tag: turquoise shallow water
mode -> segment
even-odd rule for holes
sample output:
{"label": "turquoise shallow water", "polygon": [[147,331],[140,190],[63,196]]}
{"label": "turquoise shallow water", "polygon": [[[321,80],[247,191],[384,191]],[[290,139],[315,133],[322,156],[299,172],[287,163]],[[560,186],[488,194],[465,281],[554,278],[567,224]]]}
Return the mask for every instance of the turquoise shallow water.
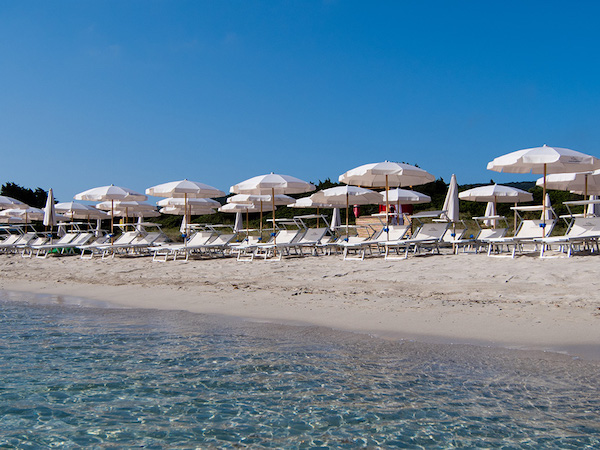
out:
{"label": "turquoise shallow water", "polygon": [[461,447],[552,448],[600,448],[600,364],[564,356],[475,347],[386,341],[359,335],[316,328],[254,323],[178,312],[81,307],[77,300],[32,297],[27,301],[11,301],[6,292],[0,302],[0,447],[38,448],[51,446],[112,448],[125,447],[171,448],[210,447],[324,447],[339,448],[372,447],[438,448]]}

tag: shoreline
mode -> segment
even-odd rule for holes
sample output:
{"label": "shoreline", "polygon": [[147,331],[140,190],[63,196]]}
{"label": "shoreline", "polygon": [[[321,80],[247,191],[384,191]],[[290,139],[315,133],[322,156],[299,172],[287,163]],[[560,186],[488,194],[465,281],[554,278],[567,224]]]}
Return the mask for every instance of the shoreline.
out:
{"label": "shoreline", "polygon": [[232,259],[199,260],[186,262],[154,263],[147,258],[124,258],[84,261],[76,257],[54,257],[43,260],[22,258],[18,255],[0,255],[0,290],[79,297],[123,307],[177,310],[234,317],[256,321],[295,325],[315,325],[337,330],[361,333],[384,339],[407,340],[434,343],[450,343],[563,353],[588,359],[600,359],[600,295],[595,273],[596,260],[594,256],[541,260],[521,256],[515,260],[490,258],[484,255],[440,255],[390,262],[377,258],[361,261],[342,261],[339,256],[295,258],[279,262],[267,261],[240,263]]}

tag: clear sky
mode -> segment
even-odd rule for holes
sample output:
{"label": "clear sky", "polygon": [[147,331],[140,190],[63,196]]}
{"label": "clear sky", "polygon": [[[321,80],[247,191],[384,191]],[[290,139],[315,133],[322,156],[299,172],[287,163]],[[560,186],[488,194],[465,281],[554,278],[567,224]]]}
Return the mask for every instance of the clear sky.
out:
{"label": "clear sky", "polygon": [[140,191],[155,184],[186,178],[227,190],[231,184],[272,171],[314,181],[332,178],[361,164],[386,160],[414,163],[448,182],[454,172],[460,183],[522,181],[538,178],[531,175],[498,174],[485,169],[492,158],[515,150],[548,144],[600,156],[600,2],[506,1],[427,1],[265,0],[213,1],[89,0],[57,1],[0,0],[0,183],[11,181],[27,187],[52,188],[61,202],[86,189],[112,183]]}

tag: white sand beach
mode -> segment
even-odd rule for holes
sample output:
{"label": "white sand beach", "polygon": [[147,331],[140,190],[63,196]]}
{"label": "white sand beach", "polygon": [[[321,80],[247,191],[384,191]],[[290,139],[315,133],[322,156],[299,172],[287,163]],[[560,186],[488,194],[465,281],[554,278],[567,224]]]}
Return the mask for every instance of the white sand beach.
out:
{"label": "white sand beach", "polygon": [[403,261],[385,261],[382,257],[362,261],[343,261],[339,255],[241,263],[229,258],[155,263],[148,257],[81,260],[75,256],[25,259],[18,255],[0,255],[0,288],[6,290],[83,297],[126,307],[183,310],[198,313],[227,315],[281,323],[311,324],[396,339],[413,339],[431,342],[469,343],[524,349],[549,350],[596,358],[600,357],[600,300],[597,256],[587,256],[541,260],[533,257],[520,257],[513,260],[490,258],[485,255],[441,255],[409,258]]}

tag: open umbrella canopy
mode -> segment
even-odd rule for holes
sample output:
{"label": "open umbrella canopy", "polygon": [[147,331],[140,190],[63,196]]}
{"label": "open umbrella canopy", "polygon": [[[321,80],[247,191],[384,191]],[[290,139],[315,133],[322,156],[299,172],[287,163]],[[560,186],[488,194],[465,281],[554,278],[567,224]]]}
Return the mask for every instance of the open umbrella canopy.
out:
{"label": "open umbrella canopy", "polygon": [[107,212],[109,217],[125,217],[129,218],[136,217],[159,217],[160,213],[155,210],[126,210],[114,209],[116,210]]}
{"label": "open umbrella canopy", "polygon": [[496,158],[487,164],[487,169],[499,172],[518,173],[532,173],[536,174],[547,173],[558,173],[573,172],[600,169],[600,160],[594,157],[574,150],[557,147],[551,147],[544,145],[541,147],[529,148],[512,152]]}
{"label": "open umbrella canopy", "polygon": [[482,186],[463,191],[458,194],[459,199],[463,200],[479,202],[510,203],[516,203],[532,201],[534,196],[530,193],[517,188],[495,184],[491,185]]}
{"label": "open umbrella canopy", "polygon": [[101,210],[108,211],[113,209],[137,211],[151,211],[156,210],[155,206],[150,204],[138,201],[107,201],[99,203],[94,207]]}
{"label": "open umbrella canopy", "polygon": [[[185,207],[177,206],[167,206],[160,208],[159,213],[163,214],[176,215],[184,215]],[[189,208],[190,215],[197,215],[195,216],[204,215],[209,215],[217,213],[214,208],[193,207]]]}
{"label": "open umbrella canopy", "polygon": [[110,185],[90,189],[77,194],[74,196],[74,200],[94,201],[98,202],[116,200],[139,201],[143,201],[147,200],[147,196],[126,188]]}
{"label": "open umbrella canopy", "polygon": [[[431,202],[431,198],[427,195],[411,190],[401,189],[390,189],[388,193],[389,199],[390,202],[402,204],[418,204],[427,203]],[[386,193],[381,191],[381,202],[386,202]]]}
{"label": "open umbrella canopy", "polygon": [[71,218],[72,219],[104,219],[109,217],[106,213],[95,208],[91,206],[80,203],[74,202],[64,202],[55,204],[55,210],[59,213]]}
{"label": "open umbrella canopy", "polygon": [[28,207],[28,205],[22,202],[11,197],[5,196],[1,196],[0,194],[0,210],[5,209],[16,209],[14,208],[24,209]]}
{"label": "open umbrella canopy", "polygon": [[[251,213],[260,212],[261,210],[260,206],[253,204],[248,203],[244,204],[234,203],[228,203],[218,208],[219,212],[229,213],[233,213],[240,212],[247,213],[245,212]],[[263,212],[271,212],[273,207],[272,204],[267,204],[263,206]]]}
{"label": "open umbrella canopy", "polygon": [[363,165],[350,170],[339,176],[339,181],[346,184],[369,187],[377,187],[382,188],[388,186],[398,187],[419,185],[435,181],[435,177],[424,170],[408,164],[386,161],[383,162],[373,163]]}
{"label": "open umbrella canopy", "polygon": [[338,186],[319,191],[311,195],[310,199],[315,202],[320,203],[330,204],[334,206],[346,206],[348,203],[354,205],[379,204],[381,201],[381,195],[377,192],[368,189],[349,185],[344,186]]}
{"label": "open umbrella canopy", "polygon": [[328,203],[324,203],[316,202],[310,197],[305,197],[298,199],[293,203],[288,205],[289,207],[296,208],[333,208],[334,206]]}
{"label": "open umbrella canopy", "polygon": [[292,176],[270,173],[271,174],[262,175],[251,178],[235,185],[231,186],[230,192],[236,194],[250,194],[265,195],[288,194],[296,194],[308,192],[315,190],[315,186],[307,182]]}
{"label": "open umbrella canopy", "polygon": [[226,195],[224,192],[216,188],[203,183],[188,180],[184,178],[184,180],[169,182],[157,185],[146,189],[145,193],[148,195],[160,197],[191,198],[208,198],[221,197]]}
{"label": "open umbrella canopy", "polygon": [[242,204],[249,203],[260,205],[260,203],[269,203],[273,204],[273,199],[275,204],[276,205],[288,205],[294,203],[296,200],[292,197],[285,195],[281,194],[273,196],[269,195],[243,194],[237,194],[227,198],[227,203],[238,203]]}
{"label": "open umbrella canopy", "polygon": [[[217,208],[222,205],[217,201],[209,198],[188,198],[187,201],[187,205],[192,208]],[[184,198],[176,197],[171,197],[163,199],[157,202],[157,205],[163,207],[170,206],[174,206],[178,207],[185,208],[186,204],[186,200]]]}
{"label": "open umbrella canopy", "polygon": [[25,223],[31,220],[41,221],[44,217],[44,212],[42,209],[31,207],[29,207],[24,209],[20,208],[7,209],[0,211],[0,216],[9,217],[20,217],[25,219]]}
{"label": "open umbrella canopy", "polygon": [[[583,195],[593,194],[595,195],[600,194],[600,170],[593,171],[572,173],[549,174],[546,178],[546,187],[549,189],[561,190]],[[544,178],[541,178],[536,181],[536,185],[543,186],[544,182]]]}
{"label": "open umbrella canopy", "polygon": [[13,224],[20,224],[25,223],[25,219],[20,217],[8,216],[4,216],[0,215],[0,223]]}

